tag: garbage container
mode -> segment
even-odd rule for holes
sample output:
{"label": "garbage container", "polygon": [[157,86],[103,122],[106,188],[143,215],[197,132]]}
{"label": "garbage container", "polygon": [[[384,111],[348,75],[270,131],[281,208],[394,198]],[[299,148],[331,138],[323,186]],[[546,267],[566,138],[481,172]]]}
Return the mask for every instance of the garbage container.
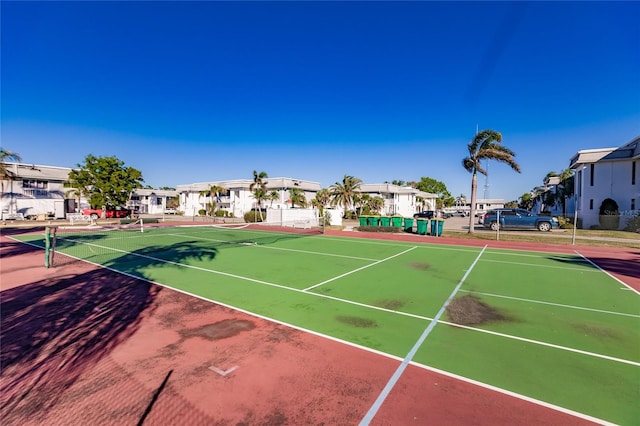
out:
{"label": "garbage container", "polygon": [[390,217],[382,216],[384,217],[380,217],[380,225],[384,227],[389,227],[391,222],[391,218]]}
{"label": "garbage container", "polygon": [[413,230],[413,219],[411,218],[404,218],[404,231],[407,232],[412,232]]}
{"label": "garbage container", "polygon": [[367,219],[368,225],[373,226],[379,226],[380,217],[378,216],[369,216]]}
{"label": "garbage container", "polygon": [[429,221],[428,219],[417,219],[417,233],[420,235],[426,235],[427,233],[427,229]]}
{"label": "garbage container", "polygon": [[435,219],[431,221],[431,227],[430,234],[433,236],[441,236],[443,231],[443,229],[444,219]]}
{"label": "garbage container", "polygon": [[398,227],[398,228],[402,227],[402,219],[404,219],[400,216],[395,216],[391,217],[391,222],[393,227]]}
{"label": "garbage container", "polygon": [[367,224],[367,216],[359,216],[359,222],[360,226],[366,226]]}

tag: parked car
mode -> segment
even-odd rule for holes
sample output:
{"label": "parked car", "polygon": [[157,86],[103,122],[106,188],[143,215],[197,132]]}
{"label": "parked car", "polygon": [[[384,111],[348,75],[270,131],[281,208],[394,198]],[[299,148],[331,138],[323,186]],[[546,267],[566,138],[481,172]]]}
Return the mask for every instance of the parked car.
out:
{"label": "parked car", "polygon": [[458,217],[468,217],[469,215],[469,213],[465,211],[457,210],[459,211],[450,212],[446,212],[444,215],[445,218]]}
{"label": "parked car", "polygon": [[[114,208],[107,208],[104,212],[106,218],[131,218],[131,210],[123,207],[116,207]],[[103,211],[102,209],[94,209],[89,208],[81,210],[81,213],[86,216],[89,216],[93,219],[97,219],[102,217]]]}
{"label": "parked car", "polygon": [[416,213],[413,215],[414,219],[420,219],[418,218],[425,219],[431,219],[437,216],[435,211],[422,211],[417,213]]}
{"label": "parked car", "polygon": [[550,231],[554,228],[559,228],[559,223],[556,217],[538,215],[527,210],[515,208],[502,208],[489,211],[481,218],[483,226],[491,229],[495,231],[499,229],[536,229],[540,231]]}
{"label": "parked car", "polygon": [[173,214],[173,215],[177,214],[177,210],[174,208],[166,208],[164,211],[165,214]]}

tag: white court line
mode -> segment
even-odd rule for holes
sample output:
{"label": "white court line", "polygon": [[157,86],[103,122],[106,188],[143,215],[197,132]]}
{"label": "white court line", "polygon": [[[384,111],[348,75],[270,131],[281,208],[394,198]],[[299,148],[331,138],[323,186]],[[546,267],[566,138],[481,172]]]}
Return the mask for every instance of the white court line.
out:
{"label": "white court line", "polygon": [[[372,262],[378,260],[376,259],[367,258],[352,256],[342,255],[330,253],[285,248],[277,247],[273,247],[259,244],[251,246],[263,249],[277,250],[294,252],[317,255],[359,260],[368,261]],[[201,240],[218,242],[229,243],[234,243],[233,241],[229,241],[195,236],[190,236],[179,234],[164,234],[177,237],[186,238],[192,238]]]}
{"label": "white court line", "polygon": [[599,270],[603,272],[607,275],[626,287],[630,290],[637,294],[640,294],[640,292],[613,275],[607,271],[603,269],[598,265],[593,262],[589,259],[577,251],[574,252],[584,259]]}
{"label": "white court line", "polygon": [[534,264],[521,262],[513,262],[496,260],[482,259],[481,262],[487,262],[509,264],[523,266],[528,266],[538,268],[553,268],[557,269],[577,271],[586,272],[600,272],[595,269],[591,268],[575,268],[562,266]]}
{"label": "white court line", "polygon": [[468,290],[459,290],[462,292],[478,294],[493,297],[515,300],[532,303],[548,305],[566,308],[596,312],[638,318],[640,318],[640,315],[617,312],[584,307],[555,303],[536,300],[523,298],[514,297],[481,292]]}
{"label": "white court line", "polygon": [[360,422],[360,426],[369,425],[380,408],[406,368],[413,358],[415,354],[439,321],[439,318],[444,314],[445,310],[477,263],[487,247],[486,244],[476,258],[440,309],[437,314],[427,327],[398,367],[364,417]]}
{"label": "white court line", "polygon": [[601,354],[586,351],[536,340],[521,337],[492,331],[463,325],[441,320],[440,323],[456,327],[488,334],[520,341],[563,350],[570,352],[577,353],[607,360],[640,367],[640,362],[633,361]]}
{"label": "white court line", "polygon": [[[341,298],[318,293],[312,293],[295,288],[228,273],[199,267],[200,266],[187,265],[169,260],[159,258],[98,245],[91,243],[82,243],[88,245],[103,248],[110,250],[160,262],[168,263],[177,266],[229,277],[265,285],[295,292],[337,301],[356,306],[382,311],[433,322],[434,321],[451,326],[494,335],[510,339],[537,344],[554,348],[610,360],[632,365],[639,364],[633,361],[617,358],[558,345],[511,335],[453,323],[435,318],[431,318],[406,312],[396,311],[389,309],[357,302]],[[483,252],[481,251],[479,255],[465,274],[463,280],[467,277]],[[41,248],[43,248],[34,244],[26,243]],[[445,307],[449,303],[445,301]],[[398,253],[396,256],[406,252]]]}
{"label": "white court line", "polygon": [[462,376],[449,372],[417,363],[411,361],[411,364],[419,368],[439,374],[487,389],[493,391],[519,399],[547,408],[589,421],[599,425],[608,426],[616,426],[616,424],[581,413],[539,400],[501,388],[481,382]]}
{"label": "white court line", "polygon": [[414,246],[404,251],[396,254],[395,254],[384,259],[379,260],[372,263],[332,278],[311,286],[304,289],[301,291],[306,292],[320,286],[336,280],[346,276],[381,263],[399,256],[404,254],[417,248],[418,247]]}
{"label": "white court line", "polygon": [[[93,262],[65,254],[67,256],[86,263],[145,282],[163,287],[198,299],[217,304],[224,307],[240,312],[253,317],[265,320],[307,333],[322,338],[342,344],[380,356],[398,361],[403,361],[400,357],[328,335],[324,334],[279,320],[252,312],[223,302],[211,299],[157,282]],[[485,383],[468,378],[411,361],[411,364],[420,368],[427,370],[493,391],[503,394],[579,418],[594,422],[594,423],[609,426],[613,424],[604,420],[593,417],[520,394]],[[29,243],[25,243],[35,247],[42,248],[41,246]],[[382,308],[378,309],[391,312],[397,312]],[[419,317],[416,315],[407,314],[410,316]],[[431,318],[423,317],[424,319],[431,320]],[[306,293],[310,295],[316,295],[313,293]],[[366,306],[363,303],[357,305]],[[378,308],[372,305],[371,308]],[[341,300],[336,298],[331,299]]]}

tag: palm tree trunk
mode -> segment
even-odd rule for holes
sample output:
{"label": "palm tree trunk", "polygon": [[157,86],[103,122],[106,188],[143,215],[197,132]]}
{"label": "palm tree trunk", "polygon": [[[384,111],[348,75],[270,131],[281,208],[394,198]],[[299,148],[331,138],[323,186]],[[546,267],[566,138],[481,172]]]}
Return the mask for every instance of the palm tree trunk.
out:
{"label": "palm tree trunk", "polygon": [[471,197],[470,211],[469,224],[469,233],[474,233],[475,217],[475,212],[477,185],[477,175],[475,169],[472,176]]}

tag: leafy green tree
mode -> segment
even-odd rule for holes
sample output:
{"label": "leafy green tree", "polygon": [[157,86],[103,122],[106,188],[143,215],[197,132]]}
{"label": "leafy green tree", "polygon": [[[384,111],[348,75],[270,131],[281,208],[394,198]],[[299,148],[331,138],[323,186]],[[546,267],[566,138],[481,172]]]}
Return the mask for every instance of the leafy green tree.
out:
{"label": "leafy green tree", "polygon": [[469,142],[468,147],[469,156],[462,159],[462,164],[465,169],[472,174],[470,215],[469,222],[469,233],[474,233],[475,211],[475,207],[477,195],[477,174],[480,173],[486,176],[488,172],[482,167],[481,160],[493,160],[507,164],[515,171],[520,173],[520,168],[518,164],[514,159],[516,154],[502,144],[502,134],[493,130],[484,130],[480,132]]}
{"label": "leafy green tree", "polygon": [[85,159],[84,164],[78,164],[78,169],[72,170],[69,174],[69,180],[73,187],[77,188],[87,197],[92,208],[100,208],[104,206],[110,208],[125,205],[128,201],[133,190],[140,187],[143,181],[142,173],[137,169],[130,167],[125,167],[124,162],[114,156],[106,157],[97,157],[90,154]]}
{"label": "leafy green tree", "polygon": [[253,195],[257,205],[261,221],[264,220],[262,213],[262,203],[268,199],[267,186],[267,181],[264,180],[269,177],[266,172],[262,171],[258,173],[255,169],[253,172],[253,182],[249,185],[249,190],[253,192]]}
{"label": "leafy green tree", "polygon": [[446,206],[450,206],[455,203],[455,199],[452,197],[444,183],[435,179],[428,177],[421,177],[421,181],[417,183],[416,187],[418,190],[434,194],[437,194],[436,204],[436,208],[440,209]]}
{"label": "leafy green tree", "polygon": [[303,190],[299,188],[294,187],[289,190],[291,202],[292,202],[292,206],[290,207],[294,208],[296,204],[297,205],[304,208],[307,204],[307,202],[304,191]]}
{"label": "leafy green tree", "polygon": [[519,206],[517,201],[514,200],[512,201],[507,202],[503,205],[507,208],[518,208]]}
{"label": "leafy green tree", "polygon": [[356,177],[350,176],[345,174],[343,178],[342,182],[337,182],[333,185],[330,188],[331,201],[333,205],[341,205],[344,210],[344,217],[347,218],[348,216],[349,207],[353,204],[354,197],[359,191],[359,187],[362,182],[362,180]]}

